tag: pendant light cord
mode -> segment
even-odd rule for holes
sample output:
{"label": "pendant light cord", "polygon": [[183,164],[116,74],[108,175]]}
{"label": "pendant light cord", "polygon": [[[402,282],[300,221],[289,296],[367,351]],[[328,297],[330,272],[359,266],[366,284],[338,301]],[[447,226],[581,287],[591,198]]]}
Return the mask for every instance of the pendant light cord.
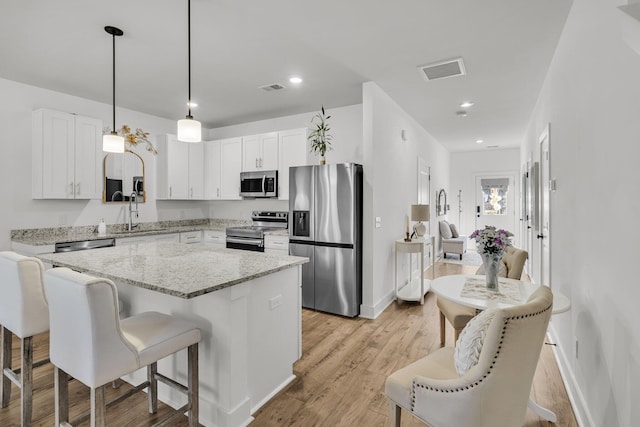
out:
{"label": "pendant light cord", "polygon": [[116,102],[116,93],[115,89],[116,83],[116,74],[115,57],[116,59],[115,50],[115,34],[112,34],[112,43],[113,57],[112,84],[113,82],[112,89],[112,97],[113,101],[112,104],[113,112],[112,110],[113,116],[113,127],[112,134],[117,134],[116,127],[116,106],[115,108]]}
{"label": "pendant light cord", "polygon": [[191,0],[188,0],[188,117],[192,119],[191,108]]}

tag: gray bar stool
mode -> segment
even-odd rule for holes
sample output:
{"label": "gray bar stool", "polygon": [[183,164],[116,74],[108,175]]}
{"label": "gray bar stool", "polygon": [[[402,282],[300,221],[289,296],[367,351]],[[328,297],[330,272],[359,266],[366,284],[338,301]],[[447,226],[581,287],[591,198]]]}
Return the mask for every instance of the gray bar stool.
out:
{"label": "gray bar stool", "polygon": [[[2,348],[0,354],[0,363],[2,383],[0,389],[1,408],[7,407],[10,400],[11,382],[15,383],[21,390],[21,426],[31,426],[32,410],[33,378],[33,368],[48,363],[48,359],[33,363],[33,336],[49,331],[48,309],[43,287],[43,265],[38,259],[24,256],[11,252],[0,252],[0,340]],[[11,369],[12,355],[12,333],[21,339],[21,367],[15,370]]]}
{"label": "gray bar stool", "polygon": [[[49,306],[50,328],[50,358],[54,366],[56,426],[69,426],[68,376],[75,378],[91,389],[91,411],[72,422],[76,423],[91,416],[91,426],[104,426],[106,407],[144,388],[148,388],[149,413],[157,413],[157,380],[188,394],[188,403],[157,424],[164,424],[175,416],[188,412],[189,426],[198,426],[198,344],[201,339],[200,329],[192,323],[167,315],[155,312],[146,312],[120,320],[118,314],[118,299],[117,288],[111,280],[89,276],[64,268],[55,268],[45,272],[45,286]],[[185,348],[188,349],[187,388],[157,372],[157,361]],[[148,380],[109,402],[105,403],[105,385],[146,365]]]}

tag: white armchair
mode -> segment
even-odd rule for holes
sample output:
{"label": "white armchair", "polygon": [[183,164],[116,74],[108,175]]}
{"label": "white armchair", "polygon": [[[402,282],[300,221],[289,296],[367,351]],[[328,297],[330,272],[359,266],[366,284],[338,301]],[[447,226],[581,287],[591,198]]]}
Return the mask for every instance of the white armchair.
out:
{"label": "white armchair", "polygon": [[553,297],[550,288],[541,286],[525,304],[495,311],[494,316],[488,324],[476,365],[461,375],[457,373],[454,360],[454,348],[448,347],[442,348],[394,373],[387,378],[385,389],[390,405],[391,426],[400,426],[401,407],[405,409],[423,421],[434,427],[521,426],[524,418],[533,377],[551,313]]}

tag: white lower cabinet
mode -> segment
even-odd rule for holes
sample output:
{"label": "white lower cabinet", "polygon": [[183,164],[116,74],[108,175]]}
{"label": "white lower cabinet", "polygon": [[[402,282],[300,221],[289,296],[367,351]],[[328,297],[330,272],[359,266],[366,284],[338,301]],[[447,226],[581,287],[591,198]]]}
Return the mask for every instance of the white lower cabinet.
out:
{"label": "white lower cabinet", "polygon": [[208,246],[216,248],[226,248],[226,232],[223,230],[203,230],[203,243]]}
{"label": "white lower cabinet", "polygon": [[116,246],[129,245],[143,243],[163,241],[164,242],[173,242],[177,243],[180,242],[180,233],[170,233],[168,234],[149,235],[117,238],[116,241]]}
{"label": "white lower cabinet", "polygon": [[289,255],[289,251],[288,236],[274,235],[264,235],[264,241],[265,253],[270,253],[284,255]]}
{"label": "white lower cabinet", "polygon": [[181,232],[180,235],[180,243],[188,244],[199,243],[202,241],[203,232],[201,231],[191,231],[189,232]]}

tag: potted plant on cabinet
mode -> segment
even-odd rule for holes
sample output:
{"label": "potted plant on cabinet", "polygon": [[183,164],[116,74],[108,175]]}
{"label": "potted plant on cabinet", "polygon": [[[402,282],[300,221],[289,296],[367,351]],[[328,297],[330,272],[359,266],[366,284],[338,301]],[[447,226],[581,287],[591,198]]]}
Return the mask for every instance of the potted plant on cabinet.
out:
{"label": "potted plant on cabinet", "polygon": [[328,121],[331,117],[330,115],[326,115],[324,107],[322,106],[321,111],[314,116],[310,121],[315,125],[315,129],[309,134],[308,139],[311,143],[311,148],[312,152],[320,154],[320,164],[323,165],[326,163],[325,156],[326,151],[333,149],[331,146],[332,136],[328,133],[330,129]]}

